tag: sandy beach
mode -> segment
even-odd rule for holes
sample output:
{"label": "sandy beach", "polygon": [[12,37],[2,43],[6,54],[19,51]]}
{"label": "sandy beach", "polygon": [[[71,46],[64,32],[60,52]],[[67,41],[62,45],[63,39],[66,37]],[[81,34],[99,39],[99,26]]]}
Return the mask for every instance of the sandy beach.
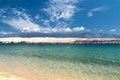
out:
{"label": "sandy beach", "polygon": [[0,72],[0,80],[27,80],[25,79],[24,79],[20,77],[10,74],[2,72]]}
{"label": "sandy beach", "polygon": [[54,43],[52,44],[57,43],[120,43],[120,39],[116,38],[61,38],[47,37],[32,37],[34,38],[30,37],[32,38],[27,38],[15,37],[12,37],[8,38],[0,38],[0,42],[3,43]]}
{"label": "sandy beach", "polygon": [[41,37],[29,38],[25,38],[15,37],[11,38],[13,37],[9,38],[0,38],[0,42],[7,43],[11,43],[12,42],[17,43],[21,42],[32,43],[68,43],[75,42],[73,41],[80,39],[78,38],[59,38],[45,37]]}

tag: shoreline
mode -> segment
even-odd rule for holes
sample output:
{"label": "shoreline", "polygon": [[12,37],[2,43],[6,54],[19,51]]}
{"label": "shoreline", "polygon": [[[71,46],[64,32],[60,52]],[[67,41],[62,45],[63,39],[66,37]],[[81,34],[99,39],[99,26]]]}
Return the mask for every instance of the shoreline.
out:
{"label": "shoreline", "polygon": [[120,44],[120,39],[118,38],[62,38],[48,37],[32,37],[28,38],[16,37],[11,37],[7,38],[0,38],[0,43],[5,43],[5,44],[9,43],[13,44],[14,43],[19,43],[34,44]]}
{"label": "shoreline", "polygon": [[0,72],[0,80],[26,80],[26,79],[19,77],[18,76],[7,73],[3,72]]}

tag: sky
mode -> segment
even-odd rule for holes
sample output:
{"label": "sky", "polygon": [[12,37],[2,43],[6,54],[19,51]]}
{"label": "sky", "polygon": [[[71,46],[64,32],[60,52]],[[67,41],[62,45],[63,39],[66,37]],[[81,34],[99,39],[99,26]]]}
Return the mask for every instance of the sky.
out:
{"label": "sky", "polygon": [[77,33],[75,32],[80,33],[88,32],[95,33],[103,33],[116,34],[120,34],[120,0],[0,0],[0,34],[4,34],[19,33],[23,32],[24,33],[36,32],[45,33]]}

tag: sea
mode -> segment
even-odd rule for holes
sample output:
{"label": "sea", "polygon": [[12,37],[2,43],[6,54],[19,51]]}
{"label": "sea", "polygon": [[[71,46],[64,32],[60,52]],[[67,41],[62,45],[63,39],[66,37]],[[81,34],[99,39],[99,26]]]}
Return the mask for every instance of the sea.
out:
{"label": "sea", "polygon": [[13,74],[20,75],[18,76],[24,77],[29,80],[120,80],[120,45],[118,44],[2,44],[1,42],[0,47],[0,72],[7,72]]}

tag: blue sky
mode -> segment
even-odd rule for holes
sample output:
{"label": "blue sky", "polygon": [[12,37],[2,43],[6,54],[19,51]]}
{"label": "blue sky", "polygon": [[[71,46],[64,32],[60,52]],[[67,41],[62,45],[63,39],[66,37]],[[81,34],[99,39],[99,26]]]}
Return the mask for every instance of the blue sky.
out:
{"label": "blue sky", "polygon": [[120,0],[0,0],[0,34],[6,34],[22,32],[34,32],[49,33],[56,32],[58,33],[81,32],[79,33],[84,32],[101,33],[120,34]]}

